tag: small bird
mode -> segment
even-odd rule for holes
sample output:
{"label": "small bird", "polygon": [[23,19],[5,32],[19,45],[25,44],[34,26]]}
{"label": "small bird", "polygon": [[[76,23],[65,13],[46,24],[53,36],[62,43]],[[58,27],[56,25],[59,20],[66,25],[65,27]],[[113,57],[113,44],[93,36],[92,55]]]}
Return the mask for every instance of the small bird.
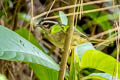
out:
{"label": "small bird", "polygon": [[[58,32],[53,34],[51,32],[52,26],[56,24],[61,25],[59,22],[55,21],[54,21],[44,20],[46,21],[42,21],[38,24],[41,24],[39,25],[42,30],[43,33],[45,38],[48,40],[54,45],[59,48],[63,48],[65,40],[66,33],[63,31]],[[73,48],[78,45],[84,43],[89,41],[85,38],[86,36],[75,28],[74,27],[74,31],[72,39],[71,48]]]}

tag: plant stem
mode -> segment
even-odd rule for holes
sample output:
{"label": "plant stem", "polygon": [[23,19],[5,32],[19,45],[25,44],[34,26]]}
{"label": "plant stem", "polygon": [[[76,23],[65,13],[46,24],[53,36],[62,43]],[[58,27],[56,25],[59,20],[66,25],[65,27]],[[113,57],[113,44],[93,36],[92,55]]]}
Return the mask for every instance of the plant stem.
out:
{"label": "plant stem", "polygon": [[[114,6],[110,6],[103,8],[94,9],[90,10],[86,10],[81,13],[83,14],[90,13],[94,12],[107,10],[113,8],[120,7],[120,5],[116,5]],[[53,16],[45,18],[43,19],[54,19],[59,18],[58,14],[57,16]],[[72,16],[73,15],[73,11],[72,13],[64,14],[67,16]],[[80,12],[76,12],[75,15],[81,14],[80,13]],[[33,18],[36,19],[36,17]]]}
{"label": "plant stem", "polygon": [[[76,4],[78,5],[71,5],[63,7],[56,8],[51,10],[50,13],[54,12],[68,9],[81,6],[81,4]],[[113,1],[111,0],[98,0],[100,1],[95,1],[84,3],[83,2],[83,6],[90,5],[103,3]],[[37,19],[41,17],[46,15],[48,12],[49,11],[45,12],[44,12],[39,15],[35,16],[34,19]]]}
{"label": "plant stem", "polygon": [[21,8],[21,4],[22,0],[18,0],[17,3],[16,7],[14,11],[13,19],[12,24],[12,30],[15,30],[17,28],[18,18],[18,13],[19,13]]}
{"label": "plant stem", "polygon": [[[74,30],[74,19],[75,15],[71,15],[73,16],[70,16],[68,22],[70,27],[69,28],[66,34],[66,37],[64,45],[64,52],[63,52],[61,61],[59,75],[59,79],[57,80],[64,80],[66,69],[67,62],[70,51],[71,41],[72,43],[72,38]],[[75,14],[75,8],[73,8],[69,10],[69,13],[74,12]],[[75,4],[75,1],[73,0],[70,1],[72,2],[70,3]]]}

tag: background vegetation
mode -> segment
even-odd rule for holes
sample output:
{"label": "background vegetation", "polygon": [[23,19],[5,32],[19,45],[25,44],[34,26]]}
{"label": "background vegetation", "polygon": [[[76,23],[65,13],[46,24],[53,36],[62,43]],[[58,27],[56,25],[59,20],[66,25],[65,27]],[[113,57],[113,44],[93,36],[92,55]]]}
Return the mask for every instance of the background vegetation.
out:
{"label": "background vegetation", "polygon": [[[61,0],[0,0],[0,60],[0,80],[59,80],[64,80],[60,78],[61,74],[59,74],[60,69],[62,69],[60,65],[65,58],[67,62],[63,69],[66,69],[65,74],[65,80],[119,80],[120,76],[120,69],[117,69],[120,67],[119,56],[119,17],[120,17],[119,13],[120,1],[118,0]],[[54,43],[44,37],[44,31],[37,25],[41,26],[40,24],[45,21],[51,21],[60,23],[56,25],[50,23],[44,24],[51,27],[52,25],[52,29],[50,34],[54,34],[58,33],[62,30],[65,34],[69,33],[71,34],[66,39],[76,36],[71,33],[71,31],[74,24],[75,24],[76,29],[88,37],[84,37],[89,41],[87,43],[76,45],[69,56],[68,56],[70,45],[66,43],[68,50],[62,49],[52,44]],[[62,54],[66,54],[64,58]],[[63,39],[63,35],[60,35]],[[56,39],[56,37],[53,38]]]}

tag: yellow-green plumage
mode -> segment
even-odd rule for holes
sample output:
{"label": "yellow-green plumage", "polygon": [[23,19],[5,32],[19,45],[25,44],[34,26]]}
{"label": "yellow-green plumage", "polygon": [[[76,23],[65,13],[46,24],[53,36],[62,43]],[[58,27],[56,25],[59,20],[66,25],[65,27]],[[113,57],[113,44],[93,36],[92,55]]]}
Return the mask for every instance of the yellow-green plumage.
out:
{"label": "yellow-green plumage", "polygon": [[[43,28],[44,32],[44,37],[47,39],[53,44],[57,47],[59,48],[63,48],[65,40],[65,38],[66,34],[65,36],[66,33],[62,31],[58,32],[54,34],[51,33],[51,28],[47,29],[49,28]],[[71,48],[73,48],[73,47],[83,43],[88,42],[88,40],[82,37],[81,38],[81,33],[77,30],[75,29],[72,37],[72,41]]]}

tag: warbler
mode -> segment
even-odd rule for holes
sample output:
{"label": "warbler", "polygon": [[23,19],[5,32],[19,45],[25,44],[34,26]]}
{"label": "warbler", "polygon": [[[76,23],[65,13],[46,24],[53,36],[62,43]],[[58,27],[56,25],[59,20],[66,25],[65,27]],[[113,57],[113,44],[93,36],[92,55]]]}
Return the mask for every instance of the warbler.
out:
{"label": "warbler", "polygon": [[[50,20],[46,21],[41,21],[39,24],[40,28],[44,31],[42,31],[44,35],[44,37],[48,40],[54,45],[59,48],[63,48],[65,41],[66,33],[65,32],[61,30],[62,31],[52,34],[51,32],[52,26],[56,24],[61,25],[59,22],[53,21],[48,21]],[[86,39],[84,34],[83,34],[75,28],[74,27],[74,32],[72,38],[71,48],[73,48],[78,45],[84,43],[89,41]]]}

